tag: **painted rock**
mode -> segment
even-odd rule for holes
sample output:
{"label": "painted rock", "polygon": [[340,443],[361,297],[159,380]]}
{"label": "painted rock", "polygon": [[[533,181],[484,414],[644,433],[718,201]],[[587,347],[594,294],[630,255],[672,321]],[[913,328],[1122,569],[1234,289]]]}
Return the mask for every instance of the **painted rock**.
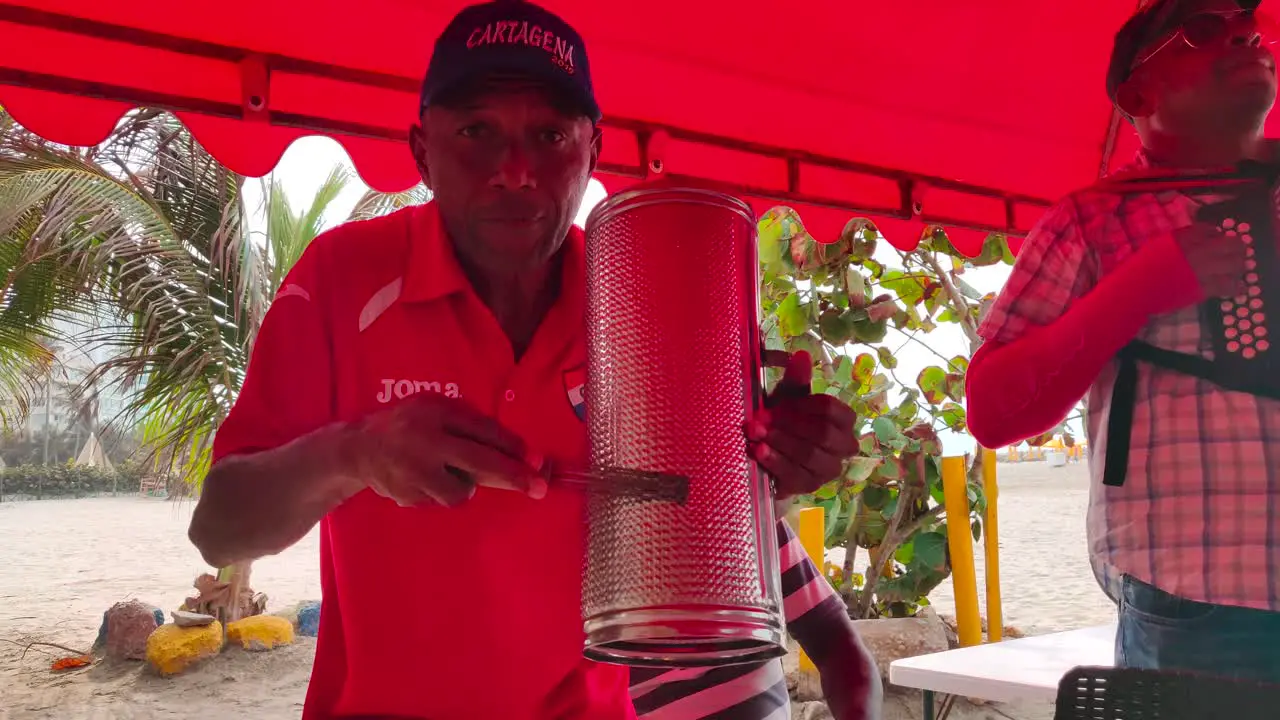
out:
{"label": "painted rock", "polygon": [[298,611],[297,629],[299,634],[306,636],[313,637],[317,636],[319,624],[321,606],[320,602],[316,601],[303,604]]}
{"label": "painted rock", "polygon": [[176,624],[167,624],[156,629],[147,640],[146,651],[146,658],[150,665],[162,676],[168,676],[180,673],[199,661],[218,654],[222,647],[222,626],[216,621],[202,626],[186,627]]}
{"label": "painted rock", "polygon": [[[146,656],[147,642],[149,636],[163,623],[163,614],[153,606],[134,600],[126,602],[118,603],[108,610],[105,617],[106,631],[105,652],[108,657],[115,659],[144,660]],[[156,613],[160,612],[159,623]]]}
{"label": "painted rock", "polygon": [[105,649],[107,634],[107,612],[104,611],[98,633],[93,646],[93,651],[96,653]]}
{"label": "painted rock", "polygon": [[216,618],[210,615],[186,611],[179,610],[171,612],[171,615],[175,624],[180,627],[202,627],[207,626],[216,622]]}
{"label": "painted rock", "polygon": [[249,617],[227,624],[227,641],[240,644],[244,649],[254,651],[270,650],[282,645],[291,644],[295,639],[294,627],[287,619],[269,615],[258,615]]}

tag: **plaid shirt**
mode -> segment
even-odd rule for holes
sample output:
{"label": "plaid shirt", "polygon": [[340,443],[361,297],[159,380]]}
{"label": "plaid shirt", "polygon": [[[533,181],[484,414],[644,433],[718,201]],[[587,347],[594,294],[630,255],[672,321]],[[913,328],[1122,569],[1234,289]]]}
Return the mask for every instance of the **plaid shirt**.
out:
{"label": "plaid shirt", "polygon": [[[1210,603],[1280,611],[1280,427],[1280,402],[1226,390],[1194,377],[1140,363],[1126,481],[1120,488],[1101,485],[1106,450],[1107,420],[1118,363],[1112,361],[1089,388],[1087,425],[1093,482],[1087,524],[1091,563],[1100,583],[1111,598],[1118,598],[1118,580],[1126,574],[1180,597]],[[1055,205],[1028,236],[1008,282],[979,329],[986,341],[1010,343],[1032,328],[1049,324],[1152,237],[1190,225],[1200,205],[1226,198],[1187,195],[1177,191],[1121,196],[1086,189]],[[1195,306],[1151,320],[1137,338],[1165,349],[1212,358]]]}

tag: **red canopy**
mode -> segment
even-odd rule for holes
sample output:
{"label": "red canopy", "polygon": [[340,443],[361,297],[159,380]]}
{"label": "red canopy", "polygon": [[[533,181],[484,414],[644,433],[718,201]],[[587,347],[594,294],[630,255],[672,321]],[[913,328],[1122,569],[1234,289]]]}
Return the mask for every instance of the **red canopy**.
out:
{"label": "red canopy", "polygon": [[[913,245],[923,221],[947,226],[960,250],[976,254],[986,231],[1022,234],[1052,200],[1095,179],[1105,166],[1132,156],[1132,132],[1114,116],[1102,86],[1112,35],[1136,4],[1133,0],[1046,2],[915,0],[909,2],[648,0],[640,6],[588,0],[542,0],[586,36],[599,98],[606,114],[601,180],[611,192],[644,175],[654,132],[666,132],[662,157],[668,174],[697,177],[758,201],[759,208],[781,203],[795,205],[818,238],[831,239],[853,214],[873,216],[898,245]],[[270,172],[290,142],[307,134],[329,134],[345,147],[365,182],[382,191],[402,190],[418,181],[402,139],[416,111],[417,90],[434,38],[463,0],[128,0],[0,0],[0,101],[20,123],[50,140],[76,145],[99,143],[126,110],[142,104],[173,109],[217,158],[233,170],[252,177]]]}

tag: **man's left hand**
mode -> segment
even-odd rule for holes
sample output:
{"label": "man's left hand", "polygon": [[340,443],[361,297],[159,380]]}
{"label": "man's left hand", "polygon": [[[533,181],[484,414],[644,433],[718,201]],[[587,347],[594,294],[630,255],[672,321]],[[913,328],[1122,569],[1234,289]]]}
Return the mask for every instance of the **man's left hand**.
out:
{"label": "man's left hand", "polygon": [[751,453],[760,466],[774,477],[778,498],[810,493],[841,475],[846,460],[858,453],[858,444],[853,432],[857,414],[836,396],[811,393],[812,361],[807,351],[790,354],[766,350],[765,363],[772,367],[785,367],[784,377],[765,401],[765,407],[747,427]]}

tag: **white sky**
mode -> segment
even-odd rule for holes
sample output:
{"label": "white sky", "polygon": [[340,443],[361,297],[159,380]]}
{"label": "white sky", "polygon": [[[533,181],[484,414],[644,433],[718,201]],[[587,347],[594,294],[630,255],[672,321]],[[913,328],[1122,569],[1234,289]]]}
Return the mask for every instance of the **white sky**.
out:
{"label": "white sky", "polygon": [[[342,147],[328,138],[310,137],[295,142],[287,151],[272,176],[280,181],[293,206],[298,209],[308,204],[335,164],[351,165]],[[922,368],[941,362],[939,358],[918,344],[906,341],[906,336],[891,329],[889,347],[895,350],[900,364],[895,374],[905,382],[912,382]],[[967,344],[958,325],[943,323],[932,333],[918,336],[945,358],[967,354]],[[1008,278],[1011,268],[1003,264],[969,271],[964,275],[966,281],[982,293],[997,291]],[[327,225],[337,224],[347,216],[367,188],[352,172],[354,179],[347,190],[333,204],[325,219]],[[943,438],[946,454],[962,454],[971,450],[974,442],[970,437],[947,433]],[[577,219],[578,224],[583,224],[591,208],[606,196],[603,187],[593,180]],[[260,183],[252,179],[247,185],[246,199],[247,207],[256,211],[261,201]],[[881,243],[875,259],[891,267],[899,266],[897,257],[887,243]],[[261,230],[261,221],[260,217],[250,224]]]}

